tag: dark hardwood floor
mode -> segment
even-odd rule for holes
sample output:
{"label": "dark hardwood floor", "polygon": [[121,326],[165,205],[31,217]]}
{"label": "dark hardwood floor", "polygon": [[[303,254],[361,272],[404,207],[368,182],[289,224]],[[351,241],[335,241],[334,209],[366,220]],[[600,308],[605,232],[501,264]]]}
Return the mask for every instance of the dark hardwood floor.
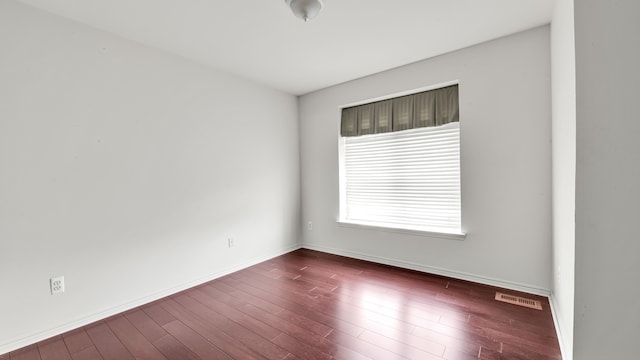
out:
{"label": "dark hardwood floor", "polygon": [[[179,359],[407,359],[560,359],[560,353],[547,298],[491,287],[308,250],[300,249],[175,295],[5,355],[0,355],[0,359],[25,360],[74,359]],[[542,311],[494,301],[496,290],[543,301]]]}

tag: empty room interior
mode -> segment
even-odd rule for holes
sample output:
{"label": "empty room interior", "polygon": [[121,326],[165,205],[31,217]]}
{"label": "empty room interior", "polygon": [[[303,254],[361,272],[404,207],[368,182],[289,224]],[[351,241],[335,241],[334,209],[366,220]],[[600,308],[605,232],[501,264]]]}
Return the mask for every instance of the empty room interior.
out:
{"label": "empty room interior", "polygon": [[[217,0],[0,0],[0,359],[218,358],[457,359],[638,359],[640,331],[640,243],[634,225],[640,214],[640,117],[635,113],[640,95],[640,3],[636,0],[452,0],[448,1],[274,0],[221,1]],[[379,193],[355,187],[376,181],[368,171],[358,184],[355,174],[374,149],[358,159],[357,149],[408,136],[439,139],[444,128],[455,137],[455,189],[453,230],[405,223],[407,209],[422,200],[410,195],[395,214],[402,226],[380,219],[369,201]],[[495,291],[542,300],[542,311],[494,301]],[[418,125],[423,99],[433,99],[436,125]],[[397,128],[407,100],[415,128]],[[551,335],[531,335],[539,323],[527,314],[541,314]],[[228,338],[232,332],[247,334],[218,345],[212,337]],[[117,355],[106,339],[112,339],[128,356]],[[539,339],[554,349],[532,350]],[[506,313],[481,315],[495,307]],[[81,335],[94,344],[77,345]]]}

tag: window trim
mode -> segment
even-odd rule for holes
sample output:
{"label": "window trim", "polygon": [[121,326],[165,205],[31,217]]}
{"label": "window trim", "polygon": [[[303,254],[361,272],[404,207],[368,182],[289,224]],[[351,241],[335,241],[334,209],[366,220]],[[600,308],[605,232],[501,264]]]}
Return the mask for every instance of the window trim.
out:
{"label": "window trim", "polygon": [[400,91],[395,93],[377,97],[356,101],[339,106],[338,111],[338,126],[337,133],[340,137],[340,126],[341,122],[340,115],[340,111],[345,108],[357,106],[375,102],[382,101],[404,96],[411,95],[421,92],[428,91],[455,85],[460,85],[459,80],[452,80],[454,81],[443,82],[436,85],[432,85],[426,86],[404,91]]}
{"label": "window trim", "polygon": [[[338,149],[338,167],[339,182],[338,184],[339,196],[338,202],[339,206],[336,222],[341,227],[363,230],[379,231],[393,233],[439,238],[451,240],[462,241],[466,239],[462,215],[462,183],[460,183],[461,201],[460,207],[461,217],[460,232],[449,232],[403,227],[395,227],[391,224],[350,220],[342,217],[346,214],[346,184],[345,173],[346,175],[344,152],[344,143],[341,139],[341,117],[338,115],[338,127],[337,131]],[[433,90],[454,85],[459,85],[459,81],[452,81],[434,85],[370,99],[347,104],[339,107],[340,114],[343,108],[351,107],[413,94],[425,91]],[[462,162],[460,165],[460,175],[462,175]]]}
{"label": "window trim", "polygon": [[369,230],[403,234],[410,235],[425,236],[445,239],[461,241],[465,240],[467,234],[464,232],[455,233],[430,231],[426,230],[412,229],[388,226],[371,222],[372,223],[359,222],[342,219],[339,219],[335,222],[340,226],[350,228],[365,230]]}

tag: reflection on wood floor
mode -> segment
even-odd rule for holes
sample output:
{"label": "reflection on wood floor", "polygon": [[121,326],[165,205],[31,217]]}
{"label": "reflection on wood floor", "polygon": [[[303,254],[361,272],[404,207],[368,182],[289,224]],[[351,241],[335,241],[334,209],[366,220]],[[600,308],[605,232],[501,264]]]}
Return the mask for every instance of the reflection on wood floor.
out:
{"label": "reflection on wood floor", "polygon": [[[308,250],[300,249],[169,297],[0,357],[0,359],[74,359],[309,359],[560,359],[560,353],[547,298],[492,287]],[[542,301],[542,311],[495,301],[496,291]]]}

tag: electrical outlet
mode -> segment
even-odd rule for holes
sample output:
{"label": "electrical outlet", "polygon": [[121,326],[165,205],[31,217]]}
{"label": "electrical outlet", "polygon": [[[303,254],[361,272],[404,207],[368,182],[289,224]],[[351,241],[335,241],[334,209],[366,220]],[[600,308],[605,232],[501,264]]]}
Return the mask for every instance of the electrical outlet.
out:
{"label": "electrical outlet", "polygon": [[66,292],[65,291],[65,287],[64,276],[59,276],[61,277],[55,277],[50,279],[50,286],[51,294],[53,295]]}
{"label": "electrical outlet", "polygon": [[229,248],[234,247],[235,243],[233,238],[231,237],[229,237],[228,240],[228,246]]}
{"label": "electrical outlet", "polygon": [[313,230],[313,225],[312,221],[308,221],[307,225],[307,229],[309,230]]}

